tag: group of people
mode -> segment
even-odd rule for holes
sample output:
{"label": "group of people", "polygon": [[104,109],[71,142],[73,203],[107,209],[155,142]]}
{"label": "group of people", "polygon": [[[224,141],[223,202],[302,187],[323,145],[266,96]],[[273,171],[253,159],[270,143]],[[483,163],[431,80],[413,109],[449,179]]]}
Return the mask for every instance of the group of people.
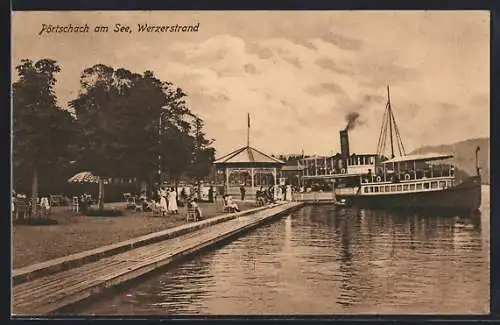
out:
{"label": "group of people", "polygon": [[[11,209],[13,214],[17,213],[16,208],[16,203],[21,201],[25,202],[28,209],[27,213],[31,214],[33,209],[32,204],[32,200],[27,197],[26,194],[18,193],[14,191],[12,191],[11,202]],[[41,197],[37,198],[37,205],[42,215],[46,215],[50,214],[50,201],[48,197],[44,196],[45,197]]]}
{"label": "group of people", "polygon": [[177,214],[178,214],[177,192],[176,192],[175,188],[169,188],[161,187],[158,191],[159,201],[159,205],[162,215],[164,215],[168,213]]}
{"label": "group of people", "polygon": [[[256,192],[256,199],[258,203],[273,203],[277,201],[293,201],[293,189],[291,185],[271,185],[266,189],[261,186]],[[244,201],[245,199],[246,191],[244,186],[240,187],[241,200]]]}

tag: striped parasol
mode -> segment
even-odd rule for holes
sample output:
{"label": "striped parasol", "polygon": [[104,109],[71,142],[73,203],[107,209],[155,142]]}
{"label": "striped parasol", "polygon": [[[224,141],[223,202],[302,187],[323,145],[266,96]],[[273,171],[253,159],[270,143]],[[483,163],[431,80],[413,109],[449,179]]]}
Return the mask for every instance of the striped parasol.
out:
{"label": "striped parasol", "polygon": [[73,183],[98,183],[99,179],[99,177],[92,174],[91,172],[85,171],[86,172],[81,172],[76,174],[70,178],[69,177],[68,182]]}

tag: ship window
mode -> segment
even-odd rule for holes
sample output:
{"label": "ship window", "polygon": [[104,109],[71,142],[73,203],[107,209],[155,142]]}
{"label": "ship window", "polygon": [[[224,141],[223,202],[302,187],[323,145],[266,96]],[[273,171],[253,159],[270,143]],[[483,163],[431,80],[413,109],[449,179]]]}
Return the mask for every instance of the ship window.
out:
{"label": "ship window", "polygon": [[431,187],[432,189],[436,189],[438,186],[438,182],[431,182]]}
{"label": "ship window", "polygon": [[385,186],[385,192],[390,192],[390,186]]}
{"label": "ship window", "polygon": [[380,186],[380,192],[384,192],[385,187],[384,186]]}
{"label": "ship window", "polygon": [[397,191],[401,191],[402,190],[402,186],[401,185],[397,185]]}
{"label": "ship window", "polygon": [[417,190],[421,190],[422,188],[423,183],[422,185],[422,183],[418,183],[417,185],[416,183],[416,188]]}
{"label": "ship window", "polygon": [[403,189],[404,191],[408,191],[408,187],[409,188],[407,184],[405,185],[403,185]]}
{"label": "ship window", "polygon": [[378,193],[379,191],[379,187],[377,186],[374,187],[374,192]]}
{"label": "ship window", "polygon": [[374,157],[370,157],[370,164],[374,164]]}
{"label": "ship window", "polygon": [[364,192],[367,193],[368,193],[368,187],[364,187]]}
{"label": "ship window", "polygon": [[429,189],[430,185],[429,183],[424,183],[424,189]]}
{"label": "ship window", "polygon": [[394,192],[396,190],[396,186],[392,185],[391,188],[391,192]]}
{"label": "ship window", "polygon": [[445,188],[446,186],[446,182],[444,181],[440,181],[440,185],[438,185],[442,188]]}
{"label": "ship window", "polygon": [[410,184],[409,186],[410,190],[415,190],[415,184]]}
{"label": "ship window", "polygon": [[369,193],[372,193],[373,192],[373,188],[371,185],[369,188]]}

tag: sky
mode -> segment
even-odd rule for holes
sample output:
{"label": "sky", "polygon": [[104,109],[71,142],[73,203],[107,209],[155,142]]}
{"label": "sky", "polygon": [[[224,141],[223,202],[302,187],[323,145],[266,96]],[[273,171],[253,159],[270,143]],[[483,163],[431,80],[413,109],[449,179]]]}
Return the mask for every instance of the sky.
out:
{"label": "sky", "polygon": [[[12,17],[12,67],[27,57],[33,61],[50,57],[58,62],[62,70],[57,77],[56,92],[61,108],[78,95],[80,75],[84,69],[100,63],[141,73],[151,69],[159,79],[172,82],[187,93],[189,107],[205,120],[207,135],[214,140],[218,157],[246,144],[247,114],[251,116],[250,142],[252,146],[269,154],[291,153],[326,154],[339,152],[339,130],[346,127],[346,115],[351,112],[359,113],[359,124],[349,132],[351,153],[375,152],[387,98],[386,86],[390,84],[392,106],[407,153],[422,146],[447,144],[471,138],[489,136],[490,102],[489,76],[490,72],[490,17],[487,11],[285,11],[170,12],[164,11],[113,12],[13,12]],[[109,33],[40,33],[43,24],[76,25],[87,23],[91,29],[98,25],[110,26]],[[138,24],[161,25],[192,25],[200,23],[197,32],[138,33]],[[131,33],[113,33],[114,24],[130,25]]]}

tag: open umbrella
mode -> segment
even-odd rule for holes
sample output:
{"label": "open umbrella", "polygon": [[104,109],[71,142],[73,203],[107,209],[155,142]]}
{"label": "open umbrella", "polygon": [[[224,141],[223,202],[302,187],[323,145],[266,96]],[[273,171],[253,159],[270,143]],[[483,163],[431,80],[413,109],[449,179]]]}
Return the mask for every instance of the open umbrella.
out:
{"label": "open umbrella", "polygon": [[69,177],[68,182],[73,183],[98,183],[99,181],[99,177],[94,175],[90,172],[88,171],[84,171],[86,172],[81,172],[76,174],[70,178]]}

